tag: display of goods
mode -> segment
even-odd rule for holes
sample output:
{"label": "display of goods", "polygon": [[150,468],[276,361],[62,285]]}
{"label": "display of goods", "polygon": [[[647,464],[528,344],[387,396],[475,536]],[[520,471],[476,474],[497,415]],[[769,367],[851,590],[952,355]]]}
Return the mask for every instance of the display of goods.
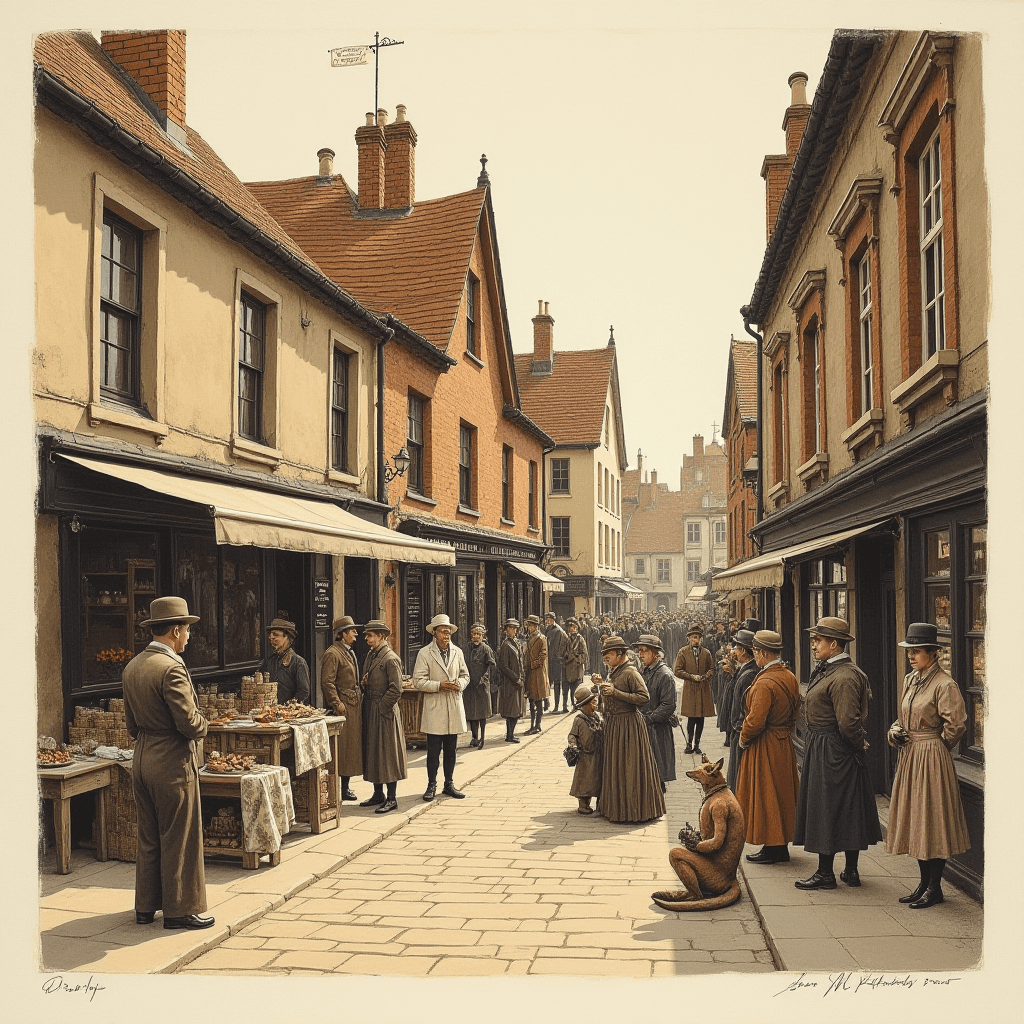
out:
{"label": "display of goods", "polygon": [[233,720],[241,717],[239,713],[232,709],[223,712],[215,717],[208,720],[208,724],[212,725],[225,724],[230,722]]}
{"label": "display of goods", "polygon": [[73,757],[68,751],[59,749],[37,749],[37,760],[40,765],[49,765],[53,766],[69,764],[73,762]]}
{"label": "display of goods", "polygon": [[134,655],[132,651],[119,647],[113,647],[98,652],[95,658],[96,662],[101,664],[108,663],[119,665],[124,664],[133,659]]}
{"label": "display of goods", "polygon": [[[137,839],[137,815],[132,786],[131,762],[111,762],[111,785],[106,789],[107,799],[106,832],[109,858],[133,863],[136,859]],[[94,832],[98,825],[94,822]]]}
{"label": "display of goods", "polygon": [[321,717],[327,714],[325,710],[307,705],[293,699],[284,704],[276,704],[251,713],[253,720],[263,724],[271,724],[279,721],[284,722],[311,717]]}
{"label": "display of goods", "polygon": [[204,845],[208,847],[219,847],[233,849],[240,849],[242,841],[242,822],[235,807],[222,807],[214,814],[203,828],[204,840]]}
{"label": "display of goods", "polygon": [[205,766],[207,770],[220,773],[241,773],[252,770],[256,764],[256,758],[250,755],[243,755],[236,753],[230,753],[222,754],[218,751],[211,751],[206,758]]}
{"label": "display of goods", "polygon": [[253,676],[242,676],[240,696],[242,712],[247,712],[277,703],[277,684],[269,680],[269,674],[258,672]]}

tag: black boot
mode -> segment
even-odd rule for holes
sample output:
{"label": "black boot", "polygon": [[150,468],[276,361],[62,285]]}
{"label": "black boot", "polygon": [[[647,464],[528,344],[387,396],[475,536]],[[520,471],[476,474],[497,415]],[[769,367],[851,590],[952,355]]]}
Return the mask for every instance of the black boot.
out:
{"label": "black boot", "polygon": [[505,742],[514,743],[518,743],[521,741],[514,734],[517,719],[511,718],[506,718],[506,733]]}
{"label": "black boot", "polygon": [[928,861],[929,876],[927,887],[919,899],[909,904],[911,909],[925,909],[945,901],[941,888],[941,880],[946,860],[942,858],[936,858]]}
{"label": "black boot", "polygon": [[341,799],[344,801],[355,801],[359,798],[357,796],[350,786],[350,777],[341,777],[340,781]]}
{"label": "black boot", "polygon": [[480,730],[479,741],[477,745],[477,749],[482,750],[484,745],[485,731],[486,726],[484,720],[480,720]]}
{"label": "black boot", "polygon": [[472,737],[469,746],[474,748],[478,746],[478,725],[476,720],[471,720],[469,723],[471,729]]}
{"label": "black boot", "polygon": [[930,874],[928,861],[919,860],[920,881],[918,887],[913,891],[904,896],[899,898],[898,902],[905,904],[911,904],[920,899],[924,894],[927,888]]}

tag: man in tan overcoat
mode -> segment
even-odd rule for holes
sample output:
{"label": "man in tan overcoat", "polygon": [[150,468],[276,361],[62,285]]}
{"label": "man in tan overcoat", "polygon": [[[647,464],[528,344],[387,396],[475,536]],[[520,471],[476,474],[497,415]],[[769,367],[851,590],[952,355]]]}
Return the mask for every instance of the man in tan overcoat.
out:
{"label": "man in tan overcoat", "polygon": [[200,916],[207,908],[199,779],[200,741],[207,733],[207,719],[197,710],[195,689],[181,656],[189,638],[190,625],[200,618],[189,614],[185,599],[167,596],[151,602],[149,618],[139,625],[151,628],[154,640],[123,669],[126,727],[135,742],[132,776],[138,830],[135,907],[137,924],[152,924],[157,909],[162,910],[165,929],[203,929],[214,925],[214,918]]}
{"label": "man in tan overcoat", "polygon": [[359,798],[350,787],[350,778],[362,772],[362,695],[359,685],[359,664],[352,647],[358,633],[358,629],[351,616],[343,616],[332,623],[332,630],[335,640],[322,657],[319,669],[320,686],[324,704],[331,714],[346,717],[339,739],[339,757],[338,772],[341,777],[341,794],[343,800],[355,801]]}
{"label": "man in tan overcoat", "polygon": [[703,630],[698,625],[692,625],[687,632],[688,644],[680,648],[674,664],[674,675],[684,680],[679,715],[687,717],[687,742],[684,753],[701,754],[700,743],[705,717],[712,717],[716,714],[710,682],[715,670],[714,658],[710,651],[702,645]]}
{"label": "man in tan overcoat", "polygon": [[525,621],[528,634],[524,659],[526,672],[525,679],[525,696],[529,700],[531,719],[531,725],[524,735],[541,733],[541,722],[543,714],[543,701],[550,696],[547,643],[545,636],[539,629],[540,619],[535,615],[528,615]]}

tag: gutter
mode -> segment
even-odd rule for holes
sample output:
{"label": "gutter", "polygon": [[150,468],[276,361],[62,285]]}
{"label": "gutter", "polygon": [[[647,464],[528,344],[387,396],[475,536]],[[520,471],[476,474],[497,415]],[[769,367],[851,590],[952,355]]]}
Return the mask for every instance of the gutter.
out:
{"label": "gutter", "polygon": [[502,409],[503,418],[507,419],[520,426],[543,445],[545,454],[556,447],[556,442],[538,425],[519,408],[505,402]]}
{"label": "gutter", "polygon": [[741,308],[740,312],[743,317],[745,330],[755,341],[757,345],[757,392],[756,437],[757,476],[755,528],[763,520],[763,365],[763,337],[750,328],[751,307],[749,305]]}

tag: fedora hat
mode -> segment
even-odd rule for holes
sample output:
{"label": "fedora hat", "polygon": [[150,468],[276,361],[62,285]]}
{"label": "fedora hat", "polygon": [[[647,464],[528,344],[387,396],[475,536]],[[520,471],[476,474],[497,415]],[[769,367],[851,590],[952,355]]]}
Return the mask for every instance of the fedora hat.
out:
{"label": "fedora hat", "polygon": [[425,626],[426,631],[432,635],[437,627],[448,627],[453,635],[457,630],[457,626],[451,622],[448,615],[444,613],[439,613]]}
{"label": "fedora hat", "polygon": [[603,638],[601,650],[602,654],[611,651],[619,650],[626,651],[628,648],[623,638],[617,635],[609,635]]}
{"label": "fedora hat", "polygon": [[266,628],[267,633],[276,630],[280,631],[290,636],[294,641],[297,637],[297,628],[294,622],[281,618],[274,618]]}
{"label": "fedora hat", "polygon": [[755,633],[747,629],[738,629],[733,636],[733,644],[741,646],[748,650],[752,649],[755,637]]}
{"label": "fedora hat", "polygon": [[349,630],[358,628],[351,616],[346,615],[334,620],[332,624],[332,633],[335,634]]}
{"label": "fedora hat", "polygon": [[741,627],[753,633],[755,633],[763,628],[763,624],[761,620],[756,618],[748,617],[743,620]]}
{"label": "fedora hat", "polygon": [[816,625],[807,629],[810,634],[846,643],[855,640],[849,632],[849,625],[847,620],[832,616],[825,616],[818,620]]}
{"label": "fedora hat", "polygon": [[640,646],[644,646],[664,653],[664,648],[659,638],[653,634],[641,634],[637,640],[631,645],[634,649]]}
{"label": "fedora hat", "polygon": [[776,651],[782,649],[783,644],[781,635],[777,632],[763,629],[757,631],[753,637],[753,645],[768,650]]}
{"label": "fedora hat", "polygon": [[577,710],[589,702],[597,696],[596,688],[592,684],[586,683],[581,683],[576,688],[573,695],[573,710]]}
{"label": "fedora hat", "polygon": [[934,624],[923,622],[917,622],[908,624],[906,639],[897,645],[904,648],[914,648],[937,647],[942,644],[949,643],[946,639],[938,637],[937,628]]}
{"label": "fedora hat", "polygon": [[580,623],[578,619],[573,616],[569,616],[565,621],[566,625],[575,625],[579,628]]}
{"label": "fedora hat", "polygon": [[525,622],[535,624],[539,626],[541,622],[540,618],[536,614],[531,614],[526,617]]}
{"label": "fedora hat", "polygon": [[519,621],[514,618],[507,618],[503,623],[503,628],[514,627],[519,630],[520,626]]}
{"label": "fedora hat", "polygon": [[391,634],[391,629],[382,620],[371,620],[362,627],[362,632],[373,632],[387,636]]}
{"label": "fedora hat", "polygon": [[188,606],[186,600],[180,597],[161,597],[153,600],[150,605],[149,617],[139,624],[144,627],[162,625],[171,625],[181,623],[191,624],[200,621],[200,617],[189,614]]}

